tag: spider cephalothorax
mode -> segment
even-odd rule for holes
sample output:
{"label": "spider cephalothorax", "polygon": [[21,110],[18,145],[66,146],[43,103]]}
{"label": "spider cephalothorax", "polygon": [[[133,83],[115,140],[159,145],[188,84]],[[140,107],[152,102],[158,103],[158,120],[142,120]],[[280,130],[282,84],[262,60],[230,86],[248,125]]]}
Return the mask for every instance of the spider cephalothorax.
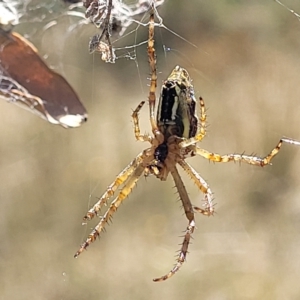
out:
{"label": "spider cephalothorax", "polygon": [[[215,212],[212,201],[212,192],[203,178],[185,160],[188,154],[199,155],[213,162],[244,162],[258,166],[265,166],[271,163],[272,158],[278,153],[283,142],[300,146],[299,142],[286,138],[282,138],[273,150],[265,158],[242,154],[233,154],[221,155],[210,152],[197,146],[198,142],[204,138],[206,133],[205,129],[206,117],[205,108],[203,99],[199,97],[200,111],[199,119],[196,115],[196,103],[192,83],[188,72],[183,68],[176,66],[164,83],[161,92],[156,116],[155,118],[156,88],[157,81],[156,70],[156,63],[154,43],[154,6],[150,16],[149,29],[148,54],[151,73],[149,99],[148,97],[150,121],[153,136],[140,134],[138,114],[146,101],[142,101],[132,113],[135,136],[137,140],[151,143],[150,147],[142,152],[118,175],[95,205],[85,214],[84,221],[88,221],[97,216],[102,208],[120,187],[119,192],[103,216],[100,217],[100,221],[74,256],[80,255],[103,231],[122,202],[131,192],[142,175],[154,175],[161,180],[166,180],[169,174],[172,176],[186,216],[188,220],[188,225],[185,231],[182,245],[175,265],[170,272],[154,281],[162,281],[168,279],[177,272],[185,260],[191,236],[195,228],[194,212],[199,212],[204,215],[209,216]],[[185,187],[177,169],[177,164],[185,171],[203,194],[204,198],[202,207],[192,205]]]}

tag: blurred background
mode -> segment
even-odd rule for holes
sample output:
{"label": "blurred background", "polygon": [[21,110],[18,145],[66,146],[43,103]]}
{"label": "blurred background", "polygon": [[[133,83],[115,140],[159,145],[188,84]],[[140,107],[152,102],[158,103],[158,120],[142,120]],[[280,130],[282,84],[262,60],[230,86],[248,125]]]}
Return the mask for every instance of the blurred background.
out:
{"label": "blurred background", "polygon": [[[130,114],[140,101],[147,99],[149,70],[145,44],[136,48],[136,58],[121,58],[126,51],[116,53],[119,58],[114,65],[103,63],[99,54],[89,55],[88,50],[88,39],[98,31],[94,26],[80,23],[82,18],[63,14],[67,7],[62,1],[28,1],[22,22],[14,29],[34,43],[48,64],[68,80],[77,92],[89,113],[89,121],[78,129],[67,129],[52,125],[10,103],[0,102],[1,131],[0,208],[0,299],[91,299],[300,299],[300,253],[300,147],[285,144],[271,166],[260,168],[243,164],[212,164],[200,157],[189,158],[188,162],[207,180],[214,193],[216,214],[212,217],[196,216],[197,226],[186,263],[174,277],[162,283],[153,283],[151,279],[165,274],[172,268],[187,223],[172,181],[162,182],[153,177],[141,178],[137,186],[116,214],[106,233],[76,260],[72,257],[98,220],[82,226],[82,218],[89,207],[95,203],[115,177],[148,144],[135,141]],[[204,98],[208,111],[208,135],[201,143],[201,147],[217,153],[241,153],[267,155],[283,135],[300,140],[300,90],[299,77],[300,23],[296,16],[274,1],[244,0],[195,0],[185,1],[167,0],[158,10],[164,25],[184,39],[163,28],[156,28],[155,34],[159,76],[158,87],[177,63],[186,68],[193,79],[196,95]],[[127,30],[135,32],[118,40],[118,46],[125,47],[147,40],[147,29],[134,24]],[[193,203],[198,206],[203,197],[188,177],[181,174]],[[147,108],[140,115],[142,131],[150,132]],[[300,1],[282,0],[289,7],[300,13]]]}

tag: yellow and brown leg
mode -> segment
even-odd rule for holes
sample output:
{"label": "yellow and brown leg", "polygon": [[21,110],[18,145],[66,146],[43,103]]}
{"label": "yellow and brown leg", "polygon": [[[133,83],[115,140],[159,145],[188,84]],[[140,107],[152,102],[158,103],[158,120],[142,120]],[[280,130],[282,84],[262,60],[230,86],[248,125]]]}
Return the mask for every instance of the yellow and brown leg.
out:
{"label": "yellow and brown leg", "polygon": [[185,148],[191,145],[193,145],[200,141],[205,137],[206,133],[206,121],[207,117],[206,112],[204,101],[202,98],[202,97],[199,98],[200,108],[200,114],[199,118],[198,129],[196,134],[195,137],[190,138],[183,141],[179,144],[180,148]]}
{"label": "yellow and brown leg", "polygon": [[183,205],[184,210],[189,223],[186,230],[184,235],[184,239],[175,265],[169,273],[159,278],[153,279],[153,281],[158,282],[166,280],[175,274],[180,268],[186,259],[186,256],[188,251],[188,247],[190,242],[191,236],[194,231],[195,227],[194,213],[193,208],[188,195],[185,187],[176,167],[171,163],[166,160],[166,164],[171,173],[173,178],[181,200]]}
{"label": "yellow and brown leg", "polygon": [[199,97],[200,109],[199,121],[199,125],[198,134],[197,132],[196,139],[199,134],[199,139],[201,136],[201,141],[206,134],[206,121],[207,119],[206,110],[203,98],[201,97]]}
{"label": "yellow and brown leg", "polygon": [[195,171],[195,169],[186,162],[183,160],[181,160],[178,162],[185,172],[187,173],[197,186],[204,194],[205,201],[204,205],[204,209],[196,206],[193,206],[194,210],[204,215],[209,216],[213,215],[214,211],[213,198],[212,192],[209,186],[205,180]]}
{"label": "yellow and brown leg", "polygon": [[149,100],[150,120],[153,132],[154,134],[155,130],[158,130],[157,125],[155,121],[155,117],[154,112],[155,112],[156,92],[157,83],[156,64],[156,57],[154,45],[154,30],[155,26],[154,17],[154,11],[152,8],[152,11],[150,15],[149,26],[149,30],[148,47],[147,49],[151,75],[150,84]]}
{"label": "yellow and brown leg", "polygon": [[156,139],[158,140],[159,144],[164,142],[164,138],[162,134],[159,130],[155,119],[155,112],[156,94],[157,82],[156,61],[156,57],[154,43],[154,34],[155,24],[154,17],[155,11],[154,4],[151,5],[153,5],[152,10],[150,14],[149,27],[149,34],[147,51],[148,53],[148,59],[149,61],[151,78],[150,79],[150,88],[148,100],[149,102],[149,108],[150,120],[152,131]]}
{"label": "yellow and brown leg", "polygon": [[142,161],[142,159],[143,153],[141,153],[117,176],[113,183],[109,186],[105,192],[99,200],[87,213],[84,217],[83,219],[85,222],[90,220],[96,216],[101,209],[103,205],[107,205],[107,201],[108,201],[110,197],[112,197],[117,189],[120,185],[124,184],[131,174],[135,171]]}
{"label": "yellow and brown leg", "polygon": [[75,258],[79,256],[90,244],[94,242],[99,235],[103,232],[106,224],[111,220],[113,215],[121,204],[128,196],[131,192],[132,190],[135,186],[138,180],[142,174],[144,170],[144,168],[140,162],[136,167],[134,171],[131,175],[127,180],[120,192],[118,196],[114,199],[106,212],[103,216],[98,224],[90,234],[86,240],[81,246],[74,256]]}
{"label": "yellow and brown leg", "polygon": [[195,147],[194,153],[199,155],[211,161],[216,162],[228,162],[232,161],[237,162],[244,162],[252,165],[263,166],[261,167],[271,164],[271,160],[277,155],[280,150],[283,143],[287,143],[292,144],[299,146],[300,146],[300,142],[287,138],[282,138],[279,142],[269,154],[264,157],[260,157],[251,155],[239,154],[231,154],[221,155],[216,153],[212,153],[206,150],[202,149],[198,147]]}
{"label": "yellow and brown leg", "polygon": [[138,114],[141,109],[145,103],[145,101],[142,101],[133,112],[132,115],[134,126],[134,130],[135,138],[140,141],[147,141],[151,143],[152,143],[153,138],[149,135],[141,135],[140,131],[139,120]]}

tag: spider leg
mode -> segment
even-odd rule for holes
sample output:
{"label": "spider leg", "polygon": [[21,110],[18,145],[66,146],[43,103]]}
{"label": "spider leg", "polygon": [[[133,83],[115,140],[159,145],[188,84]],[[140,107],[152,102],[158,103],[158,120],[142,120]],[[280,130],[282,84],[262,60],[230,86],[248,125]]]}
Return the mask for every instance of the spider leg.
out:
{"label": "spider leg", "polygon": [[153,133],[155,132],[154,131],[158,130],[154,114],[155,110],[156,94],[155,95],[157,84],[156,63],[156,57],[154,45],[154,26],[155,28],[154,19],[154,12],[153,9],[150,15],[149,26],[149,33],[148,46],[147,51],[148,49],[148,55],[151,72],[150,87],[149,98],[150,120],[152,127]]}
{"label": "spider leg", "polygon": [[175,265],[169,273],[159,278],[153,279],[153,281],[157,282],[166,280],[175,274],[180,268],[184,262],[188,251],[188,247],[190,242],[191,236],[194,231],[195,227],[194,213],[193,208],[185,187],[181,178],[175,165],[172,164],[166,160],[166,164],[171,173],[178,191],[180,198],[182,202],[185,213],[189,223],[186,230],[184,235],[184,239]]}
{"label": "spider leg", "polygon": [[206,134],[206,120],[207,118],[205,105],[204,101],[202,97],[199,97],[200,108],[200,112],[199,119],[200,120],[199,125],[198,132],[199,132],[196,136],[196,138],[199,134],[202,138],[200,139],[203,139]]}
{"label": "spider leg", "polygon": [[203,214],[204,215],[208,216],[213,215],[214,211],[213,202],[213,197],[212,192],[209,186],[205,180],[197,173],[193,167],[183,160],[179,160],[178,162],[179,164],[195,183],[200,190],[204,193],[205,202],[204,205],[205,208],[203,209],[196,206],[194,206],[194,210]]}
{"label": "spider leg", "polygon": [[99,200],[87,213],[84,217],[83,219],[85,222],[90,220],[96,216],[101,209],[103,205],[106,205],[109,198],[113,196],[118,187],[124,183],[128,178],[138,167],[142,161],[142,159],[143,153],[140,153],[123,171],[119,173],[119,174],[116,178],[113,183],[109,185],[109,186],[105,192]]}
{"label": "spider leg", "polygon": [[145,103],[145,101],[142,101],[133,112],[132,115],[134,126],[134,132],[136,140],[143,141],[147,141],[151,143],[152,143],[153,138],[149,135],[141,135],[140,130],[138,114],[141,109]]}
{"label": "spider leg", "polygon": [[135,167],[134,171],[129,177],[118,195],[112,202],[108,209],[99,222],[90,234],[86,240],[81,246],[74,256],[75,258],[79,256],[90,244],[94,242],[99,235],[103,232],[107,223],[111,220],[113,215],[121,204],[127,197],[131,192],[144,170],[143,166],[140,161]]}
{"label": "spider leg", "polygon": [[251,155],[239,154],[230,154],[222,155],[214,153],[212,153],[206,150],[202,149],[198,147],[195,147],[194,153],[199,155],[211,161],[218,162],[228,162],[232,161],[237,162],[244,162],[253,165],[261,166],[263,167],[271,164],[271,160],[277,155],[280,150],[283,143],[287,143],[295,145],[300,146],[300,142],[297,141],[289,138],[281,138],[277,145],[271,150],[269,154],[264,157],[260,157]]}
{"label": "spider leg", "polygon": [[150,14],[149,27],[149,34],[148,45],[147,49],[150,68],[151,73],[150,84],[150,88],[148,100],[149,102],[150,124],[151,122],[152,131],[155,137],[159,142],[159,143],[163,143],[164,139],[164,137],[160,131],[159,131],[155,118],[155,114],[156,92],[157,82],[156,61],[156,57],[154,45],[154,33],[155,23],[154,18],[155,8],[153,3],[152,6],[152,10]]}
{"label": "spider leg", "polygon": [[200,141],[205,137],[206,133],[206,120],[207,118],[205,105],[204,101],[202,97],[199,98],[200,108],[200,112],[198,125],[198,129],[196,134],[195,137],[194,137],[187,139],[186,139],[179,144],[180,148],[185,148],[191,145],[193,145]]}

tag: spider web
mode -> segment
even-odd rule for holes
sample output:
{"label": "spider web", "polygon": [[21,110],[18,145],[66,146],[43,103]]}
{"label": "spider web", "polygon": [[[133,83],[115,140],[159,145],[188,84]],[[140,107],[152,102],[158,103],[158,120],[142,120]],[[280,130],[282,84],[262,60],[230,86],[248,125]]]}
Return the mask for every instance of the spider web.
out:
{"label": "spider web", "polygon": [[[160,299],[162,290],[146,283],[147,279],[172,263],[176,242],[185,222],[178,208],[170,179],[166,184],[151,178],[141,181],[127,202],[120,209],[108,234],[75,263],[71,256],[86,235],[80,224],[91,194],[90,204],[94,203],[120,170],[138,153],[148,146],[134,141],[130,116],[133,108],[143,99],[147,99],[149,70],[146,49],[148,13],[137,16],[122,35],[113,40],[116,56],[115,65],[101,61],[101,53],[88,54],[90,37],[100,32],[94,25],[85,23],[83,7],[69,6],[62,1],[8,1],[16,4],[20,23],[14,28],[24,34],[36,45],[49,64],[65,76],[79,93],[91,114],[86,126],[68,133],[60,128],[54,128],[18,108],[1,106],[1,151],[0,188],[2,217],[0,221],[2,268],[2,276],[5,286],[2,292],[4,298],[65,299],[89,299],[134,297]],[[299,51],[300,47],[299,2],[292,0],[279,1],[190,1],[167,0],[157,10],[167,27],[198,46],[194,48],[171,32],[157,26],[155,34],[159,76],[158,86],[176,64],[186,67],[193,79],[196,94],[203,97],[208,107],[208,137],[200,144],[209,150],[223,153],[238,152],[265,154],[282,135],[299,138]],[[297,299],[299,295],[298,280],[300,275],[299,264],[299,151],[286,146],[271,167],[263,170],[245,166],[208,164],[199,159],[189,161],[209,183],[216,199],[217,217],[208,220],[197,215],[197,229],[187,264],[172,282],[169,290],[163,287],[165,299],[244,299]],[[184,180],[194,204],[198,204],[199,197],[194,186]],[[146,108],[141,115],[141,129],[147,131],[150,125]],[[129,273],[142,276],[124,278]],[[15,284],[18,278],[18,290]]]}
{"label": "spider web", "polygon": [[287,10],[291,13],[300,21],[300,14],[295,11],[288,6],[289,5],[283,4],[285,3],[278,0],[273,0],[276,2]]}
{"label": "spider web", "polygon": [[[60,61],[67,43],[71,39],[76,40],[76,34],[84,36],[90,53],[95,53],[95,60],[98,56],[105,62],[109,62],[113,63],[117,60],[123,59],[134,61],[138,67],[137,55],[139,48],[143,49],[143,60],[148,61],[145,57],[148,32],[149,11],[152,1],[145,0],[129,1],[122,1],[116,0],[94,1],[100,4],[99,13],[95,15],[88,13],[81,3],[67,5],[61,0],[39,2],[41,1],[27,0],[29,1],[18,1],[10,2],[9,6],[14,8],[17,13],[15,17],[16,30],[35,43],[38,49],[47,48],[47,52],[43,54],[45,59],[49,60],[50,65],[54,68],[63,73],[64,71]],[[197,48],[196,46],[166,26],[157,9],[163,8],[164,4],[164,0],[156,0],[156,27],[167,32],[193,47]],[[164,52],[164,56],[171,52],[176,50],[160,42],[159,46]],[[65,30],[64,35],[56,29],[65,25]],[[81,42],[80,47],[82,52],[86,50],[85,46]],[[113,6],[109,9],[110,1]],[[103,11],[100,9],[103,3]],[[85,1],[86,4],[92,1]],[[41,45],[43,42],[45,46]]]}
{"label": "spider web", "polygon": [[[27,37],[35,39],[38,44],[41,37],[46,49],[45,58],[54,68],[64,74],[65,70],[62,60],[66,48],[71,49],[75,43],[75,52],[81,51],[83,57],[87,57],[88,45],[92,37],[102,32],[101,23],[96,24],[100,28],[88,23],[84,17],[85,9],[79,5],[67,5],[60,1],[15,1],[15,6],[19,12],[20,26],[16,28],[25,32]],[[233,55],[223,51],[224,61],[217,59],[221,54],[214,49],[209,49],[209,44],[203,45],[196,35],[190,38],[192,29],[187,27],[181,31],[181,26],[169,25],[168,15],[175,12],[168,12],[170,2],[167,1],[157,8],[156,21],[156,45],[159,75],[158,82],[166,78],[170,70],[178,63],[185,66],[190,71],[194,72],[198,77],[193,76],[196,90],[201,91],[201,95],[210,94],[212,99],[219,99],[224,97],[216,91],[221,90],[228,90],[228,86],[215,89],[214,76],[225,76],[224,67],[225,60],[225,68],[234,70]],[[141,98],[146,98],[148,91],[147,84],[149,72],[146,53],[148,13],[147,7],[139,11],[137,5],[141,1],[115,1],[115,10],[114,15],[121,24],[117,30],[111,32],[111,40],[114,56],[110,55],[106,44],[91,56],[92,62],[87,68],[91,80],[94,86],[98,85],[98,78],[94,69],[103,68],[103,62],[116,62],[115,71],[120,64],[128,66],[133,63],[135,71],[130,71],[138,88],[133,94],[139,95],[131,104],[125,105],[119,110],[108,109],[110,115],[121,115],[122,121],[131,125],[128,121],[130,111]],[[213,129],[221,133],[216,138],[221,144],[223,150],[229,152],[234,148],[237,152],[240,146],[242,150],[246,149],[253,149],[243,143],[237,144],[236,140],[230,141],[226,138],[227,131]],[[219,21],[216,17],[220,6],[224,9],[225,5],[239,6],[239,1],[229,1],[223,6],[213,1],[212,10],[208,14],[209,18]],[[91,93],[92,101],[97,102],[104,89],[109,89],[109,84],[105,81],[101,91]],[[284,7],[286,11],[292,13],[298,18],[297,12],[291,9],[287,1],[274,1],[275,6],[279,4]],[[65,33],[60,37],[51,33],[65,20]],[[255,105],[249,105],[248,109],[254,117],[254,124],[259,124],[258,115]],[[235,102],[226,101],[228,109],[227,115],[231,115],[233,110],[240,104]],[[210,118],[212,125],[223,120],[221,112]],[[234,115],[230,117],[237,120],[239,124],[247,124],[248,118]],[[245,20],[237,23],[239,27],[252,25],[245,15]],[[211,110],[218,111],[220,106],[215,101],[209,105]],[[147,114],[145,112],[142,122],[142,128],[148,128]],[[75,58],[71,61],[72,53],[68,53],[67,64],[78,64]],[[206,36],[205,22],[199,25],[201,32],[201,36]],[[77,35],[86,36],[85,41],[78,44]],[[220,19],[224,17],[227,30],[231,26],[224,15],[220,13]],[[54,43],[56,49],[53,55],[49,50]],[[184,21],[178,13],[175,18],[181,20],[183,27]],[[103,156],[109,156],[110,152],[108,148]],[[93,191],[98,185],[91,187],[91,194],[95,195]],[[208,85],[208,90],[216,89],[211,93],[205,91]],[[220,34],[216,34],[220,40],[224,37]],[[220,49],[227,48],[220,43]],[[200,59],[209,64],[199,63]],[[237,11],[237,16],[245,14]],[[30,26],[38,22],[39,26]],[[220,27],[216,27],[215,31],[220,31]],[[244,107],[240,107],[238,111],[243,111]],[[176,32],[168,28],[176,28]],[[73,39],[72,43],[68,43],[69,39]],[[263,39],[264,29],[261,29]],[[97,178],[98,183],[103,178]],[[111,147],[118,147],[114,143]],[[198,45],[189,42],[189,39]],[[144,1],[148,6],[150,2]],[[290,17],[286,19],[291,23]],[[109,1],[103,1],[106,5]],[[45,39],[48,35],[51,39]],[[95,139],[94,135],[89,139]],[[262,137],[259,142],[263,143]]]}

